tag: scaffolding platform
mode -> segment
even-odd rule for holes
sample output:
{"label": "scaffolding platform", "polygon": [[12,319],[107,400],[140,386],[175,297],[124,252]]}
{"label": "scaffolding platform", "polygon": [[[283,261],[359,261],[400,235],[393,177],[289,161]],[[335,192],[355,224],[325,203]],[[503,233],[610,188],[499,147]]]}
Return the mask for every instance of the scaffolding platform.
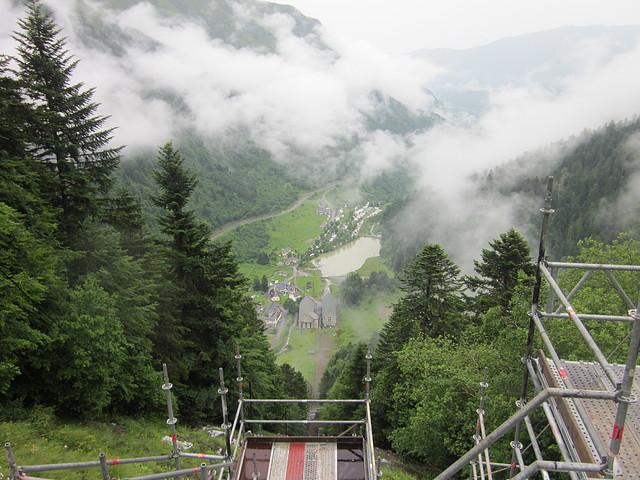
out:
{"label": "scaffolding platform", "polygon": [[[614,432],[611,430],[615,420],[617,407],[615,403],[594,399],[568,399],[562,398],[555,400],[557,412],[565,428],[577,455],[576,461],[591,463],[600,462],[610,453],[607,447]],[[623,433],[624,437],[616,463],[615,474],[618,480],[640,480],[640,403],[630,403]],[[575,388],[589,390],[615,392],[617,387],[613,386],[599,363],[592,362],[563,361],[562,366]],[[541,355],[539,359],[541,371],[545,381],[549,386],[563,388],[566,384],[558,373],[559,369],[552,360]],[[636,398],[640,398],[640,383],[634,378],[632,392]],[[617,375],[622,378],[624,365],[610,365]]]}
{"label": "scaffolding platform", "polygon": [[257,478],[264,480],[368,480],[365,462],[365,445],[363,437],[326,437],[250,437],[246,439],[234,480],[253,480]]}

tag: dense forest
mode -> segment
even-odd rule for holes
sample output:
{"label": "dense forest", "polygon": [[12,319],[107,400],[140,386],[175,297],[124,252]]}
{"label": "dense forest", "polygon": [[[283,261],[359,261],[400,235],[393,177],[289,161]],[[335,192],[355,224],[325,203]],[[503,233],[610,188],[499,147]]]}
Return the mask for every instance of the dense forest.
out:
{"label": "dense forest", "polygon": [[[638,141],[640,137],[640,119],[636,119],[610,123],[595,131],[585,131],[576,138],[571,138],[552,146],[527,154],[488,174],[481,183],[482,191],[493,190],[508,196],[515,194],[536,198],[543,198],[547,175],[554,175],[554,194],[556,210],[550,225],[550,249],[555,259],[578,254],[578,241],[587,237],[608,243],[612,242],[620,231],[640,232],[640,208],[637,204],[637,195],[633,186],[640,170],[638,159]],[[530,218],[537,212],[524,212],[520,215]],[[551,155],[550,150],[561,154]]]}
{"label": "dense forest", "polygon": [[[289,206],[297,200],[302,190],[310,189],[309,182],[303,178],[291,175],[286,168],[274,161],[266,150],[255,147],[248,138],[242,145],[236,144],[227,151],[213,151],[207,148],[200,139],[191,135],[187,132],[182,132],[174,143],[185,158],[185,165],[197,174],[201,187],[192,193],[191,204],[193,210],[214,229],[218,228],[233,221],[281,210]],[[159,213],[150,200],[157,187],[153,179],[154,164],[151,152],[147,155],[137,154],[134,158],[123,161],[120,166],[117,175],[123,185],[134,195],[141,198],[144,213],[152,217]]]}
{"label": "dense forest", "polygon": [[218,367],[234,373],[236,347],[241,352],[252,395],[266,397],[307,397],[307,386],[302,376],[288,365],[277,366],[252,303],[246,295],[247,280],[241,276],[229,246],[210,243],[211,230],[190,207],[199,183],[171,141],[160,147],[149,173],[154,185],[148,201],[155,206],[157,230],[151,229],[143,214],[143,200],[117,184],[122,149],[109,147],[113,132],[103,127],[106,118],[97,113],[99,105],[92,101],[93,90],[71,80],[77,61],[65,48],[65,39],[39,0],[31,0],[15,34],[18,44],[16,55],[2,57],[0,65],[0,152],[2,164],[0,180],[0,265],[0,391],[5,398],[0,409],[4,418],[16,419],[34,405],[51,406],[59,415],[90,419],[162,411],[161,365],[167,363],[181,417],[188,421],[216,418],[221,413],[215,386],[219,383]]}

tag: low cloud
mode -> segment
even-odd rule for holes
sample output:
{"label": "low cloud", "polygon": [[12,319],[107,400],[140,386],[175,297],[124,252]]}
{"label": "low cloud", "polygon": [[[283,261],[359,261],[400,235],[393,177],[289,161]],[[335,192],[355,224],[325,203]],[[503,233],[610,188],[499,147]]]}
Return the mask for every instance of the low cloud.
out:
{"label": "low cloud", "polygon": [[[157,146],[182,131],[189,130],[206,137],[218,138],[241,127],[249,132],[254,142],[285,158],[290,149],[317,152],[353,135],[365,136],[364,114],[373,108],[369,93],[378,90],[417,108],[427,106],[431,98],[422,90],[435,70],[424,64],[383,54],[363,43],[345,44],[327,35],[326,42],[332,49],[323,48],[293,34],[294,19],[287,14],[276,13],[257,18],[262,26],[272,32],[277,41],[277,54],[234,48],[217,39],[210,38],[202,25],[182,19],[167,19],[148,3],[139,3],[121,12],[106,10],[102,3],[84,2],[84,15],[99,15],[106,26],[138,40],[124,45],[125,51],[121,56],[112,56],[82,43],[77,31],[81,30],[75,14],[79,1],[48,0],[67,38],[69,50],[79,59],[76,76],[88,85],[96,86],[95,100],[101,103],[101,112],[111,115],[111,124],[117,127],[114,143],[127,145],[126,153],[142,147]],[[237,19],[255,19],[256,11],[237,3]]]}
{"label": "low cloud", "polygon": [[[565,79],[564,87],[560,92],[547,90],[542,85],[514,88],[504,88],[491,92],[489,111],[470,125],[443,124],[414,139],[410,155],[421,167],[421,185],[425,194],[412,208],[420,210],[420,205],[436,205],[438,220],[430,231],[429,241],[442,243],[459,264],[470,267],[482,248],[487,248],[488,242],[510,228],[515,227],[525,232],[532,228],[516,215],[524,207],[534,212],[541,206],[543,198],[535,205],[528,205],[532,200],[516,196],[508,199],[487,197],[485,193],[476,197],[470,177],[473,173],[488,171],[518,157],[524,153],[578,135],[586,129],[596,129],[611,121],[618,121],[634,117],[640,109],[640,92],[635,85],[640,69],[640,48],[617,55],[605,63],[601,57],[588,68],[583,68],[580,74]],[[620,215],[632,214],[638,197],[630,191],[614,206]],[[543,158],[549,170],[542,175],[553,173],[553,167],[558,159],[550,159],[548,148]],[[541,174],[537,165],[531,165],[531,169]]]}
{"label": "low cloud", "polygon": [[[461,265],[469,265],[489,241],[519,222],[514,207],[525,201],[517,197],[502,203],[499,198],[475,197],[468,178],[472,173],[497,167],[527,151],[580,133],[584,128],[597,128],[607,122],[634,116],[640,108],[640,89],[636,88],[640,64],[640,48],[606,60],[606,39],[594,39],[575,54],[583,66],[573,76],[565,78],[560,91],[533,84],[516,88],[504,87],[490,92],[490,109],[472,124],[448,121],[423,134],[407,139],[382,131],[370,133],[365,126],[366,114],[374,111],[371,91],[379,91],[398,100],[415,112],[433,111],[433,99],[425,90],[440,69],[419,60],[385,54],[362,41],[347,40],[318,26],[310,35],[324,43],[307,41],[293,34],[294,18],[284,13],[263,14],[259,19],[247,4],[236,4],[239,22],[257,21],[276,37],[277,53],[235,48],[209,36],[203,25],[183,19],[165,19],[150,3],[138,3],[124,11],[106,10],[102,2],[86,0],[81,4],[85,15],[99,15],[108,30],[120,31],[132,41],[115,45],[122,50],[118,56],[81,43],[76,13],[80,0],[47,0],[68,39],[68,49],[80,60],[76,72],[77,79],[97,88],[93,99],[101,103],[100,113],[110,115],[109,124],[117,127],[114,143],[127,145],[126,155],[133,155],[138,149],[155,148],[187,130],[214,141],[233,131],[246,131],[250,139],[285,161],[293,156],[318,155],[356,135],[362,142],[351,154],[363,160],[365,172],[372,174],[400,159],[409,159],[420,167],[422,187],[428,197],[417,202],[407,214],[414,216],[405,226],[437,216],[431,232],[433,240],[443,244]],[[0,45],[4,53],[14,54],[15,43],[10,37],[23,8],[14,8],[9,0],[1,0]],[[424,211],[424,204],[437,210]]]}

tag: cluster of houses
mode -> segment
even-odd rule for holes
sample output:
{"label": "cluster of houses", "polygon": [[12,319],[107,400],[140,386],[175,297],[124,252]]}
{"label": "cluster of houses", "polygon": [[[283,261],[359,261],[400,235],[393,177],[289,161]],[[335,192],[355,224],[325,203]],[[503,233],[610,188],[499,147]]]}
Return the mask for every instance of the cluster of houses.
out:
{"label": "cluster of houses", "polygon": [[281,282],[269,287],[267,295],[272,302],[277,302],[283,297],[287,296],[294,301],[298,300],[302,294],[296,286],[291,284],[287,282]]}
{"label": "cluster of houses", "polygon": [[327,206],[321,206],[316,209],[316,214],[320,215],[324,215],[328,217],[320,226],[321,230],[322,229],[326,228],[330,221],[336,221],[344,217],[344,212],[343,208],[339,208],[336,212],[331,208]]}
{"label": "cluster of houses", "polygon": [[272,303],[266,310],[261,318],[267,328],[273,328],[277,326],[279,322],[285,319],[288,313],[283,307],[276,303]]}
{"label": "cluster of houses", "polygon": [[367,202],[364,207],[359,208],[355,210],[354,215],[354,221],[356,221],[356,227],[352,233],[353,237],[359,234],[365,219],[372,216],[377,215],[383,211],[378,207],[373,207]]}

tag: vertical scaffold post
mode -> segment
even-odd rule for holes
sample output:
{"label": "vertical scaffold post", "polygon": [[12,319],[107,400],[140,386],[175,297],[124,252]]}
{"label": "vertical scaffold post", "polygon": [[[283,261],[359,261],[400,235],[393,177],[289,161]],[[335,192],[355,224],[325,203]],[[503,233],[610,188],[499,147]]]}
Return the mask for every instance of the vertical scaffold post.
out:
{"label": "vertical scaffold post", "polygon": [[7,454],[9,466],[10,473],[9,474],[9,480],[16,480],[19,478],[19,474],[17,466],[11,444],[7,442],[4,445]]}
{"label": "vertical scaffold post", "polygon": [[252,480],[258,480],[260,477],[260,473],[257,466],[256,455],[256,453],[253,453],[252,456],[253,471],[252,476]]}
{"label": "vertical scaffold post", "polygon": [[168,414],[168,418],[166,422],[170,427],[173,451],[171,455],[175,461],[175,466],[176,470],[180,470],[180,458],[175,425],[178,421],[174,416],[172,403],[171,390],[173,386],[169,381],[168,370],[165,362],[163,366],[164,383],[162,388],[166,393],[166,399]]}
{"label": "vertical scaffold post", "polygon": [[[523,359],[524,368],[519,405],[524,406],[526,400],[529,377],[529,371],[526,365],[531,361],[535,332],[535,324],[533,316],[539,309],[539,304],[542,278],[542,274],[540,268],[545,259],[546,253],[546,240],[549,221],[551,215],[555,211],[551,208],[552,202],[553,180],[554,176],[549,176],[544,204],[540,211],[543,215],[542,225],[541,229],[535,279],[530,317],[525,355]],[[516,473],[517,456],[516,447],[521,444],[519,442],[521,427],[521,422],[518,422],[515,427],[514,442],[512,442],[513,450],[510,474],[511,479]]]}
{"label": "vertical scaffold post", "polygon": [[370,352],[370,348],[368,346],[366,357],[365,356],[367,363],[367,373],[365,379],[366,384],[365,389],[365,399],[367,402],[370,401],[371,380],[371,362],[372,356]]}
{"label": "vertical scaffold post", "polygon": [[237,364],[237,374],[236,381],[238,385],[239,399],[240,416],[240,420],[243,421],[244,419],[243,402],[244,398],[243,391],[243,379],[241,369],[241,363],[242,355],[240,354],[239,343],[236,343],[236,353],[235,357]]}
{"label": "vertical scaffold post", "polygon": [[106,456],[103,452],[99,454],[99,458],[101,469],[102,479],[105,480],[109,480],[110,478],[108,472],[108,470]]}
{"label": "vertical scaffold post", "polygon": [[207,464],[205,463],[201,463],[200,468],[201,480],[208,480],[209,476],[208,472],[207,471]]}
{"label": "vertical scaffold post", "polygon": [[[486,437],[486,434],[484,420],[484,413],[485,415],[484,407],[486,395],[486,390],[489,386],[487,382],[488,374],[488,367],[485,367],[484,372],[483,380],[480,384],[481,388],[480,405],[477,411],[478,417],[476,432],[476,442],[478,442]],[[484,452],[487,476],[491,480],[493,479],[488,447]],[[478,454],[481,475],[484,479],[484,470],[482,466],[483,463],[482,458],[482,454]]]}
{"label": "vertical scaffold post", "polygon": [[227,461],[231,458],[232,454],[230,436],[230,430],[231,426],[228,420],[227,400],[226,397],[228,390],[225,386],[223,368],[221,367],[219,368],[220,380],[220,388],[218,389],[218,393],[221,397],[223,418],[223,423],[221,426],[225,433],[226,451],[226,459]]}
{"label": "vertical scaffold post", "polygon": [[603,473],[610,478],[614,478],[614,462],[615,458],[619,453],[624,430],[625,423],[629,405],[637,401],[632,391],[639,351],[640,351],[640,299],[639,299],[637,308],[629,311],[629,314],[634,320],[629,347],[621,388],[621,394],[617,399],[618,405],[611,438],[610,449],[611,455],[607,457],[607,464]]}

